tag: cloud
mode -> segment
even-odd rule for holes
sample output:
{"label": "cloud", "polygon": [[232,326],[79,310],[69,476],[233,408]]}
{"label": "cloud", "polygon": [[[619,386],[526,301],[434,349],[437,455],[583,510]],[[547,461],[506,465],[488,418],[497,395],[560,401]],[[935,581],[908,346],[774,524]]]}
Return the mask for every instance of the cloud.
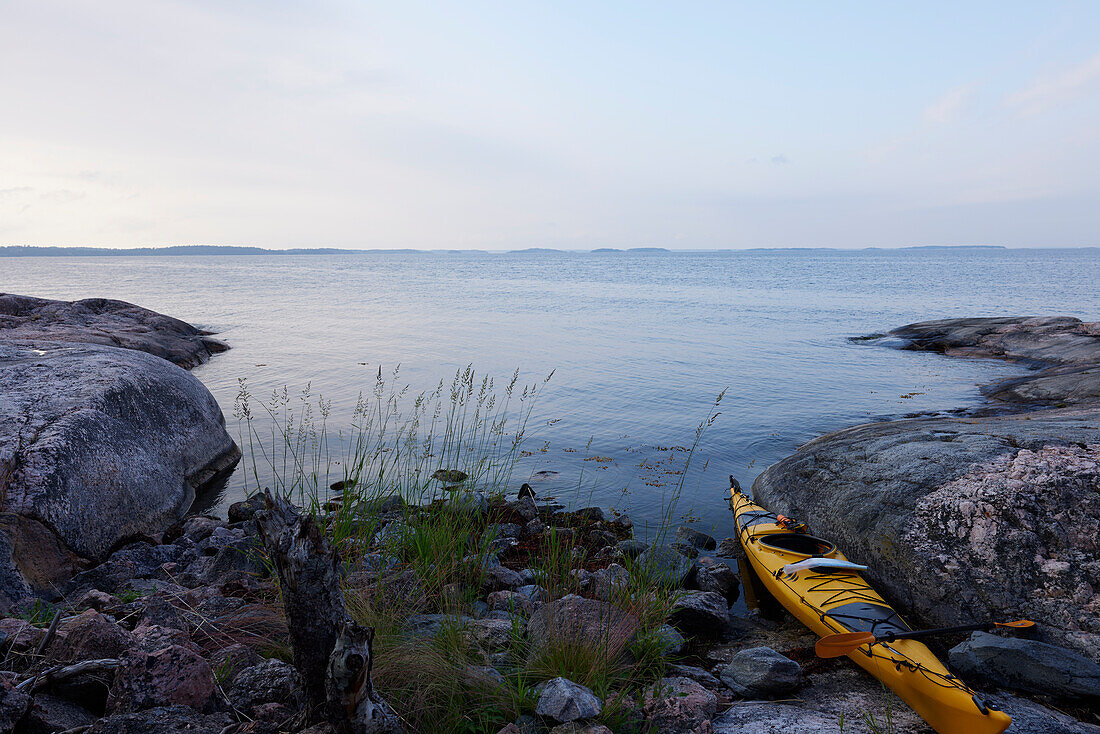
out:
{"label": "cloud", "polygon": [[789,160],[786,155],[782,154],[772,156],[771,163],[775,165],[779,165],[788,164]]}
{"label": "cloud", "polygon": [[1019,110],[1022,114],[1029,115],[1039,114],[1051,108],[1071,100],[1085,91],[1100,79],[1100,52],[1083,62],[1055,74],[1049,74],[1036,80],[1028,86],[1009,95],[1006,100],[1006,104]]}
{"label": "cloud", "polygon": [[923,116],[925,122],[933,124],[946,124],[954,121],[961,115],[968,105],[971,98],[978,87],[978,82],[972,82],[955,87],[942,96],[924,109]]}

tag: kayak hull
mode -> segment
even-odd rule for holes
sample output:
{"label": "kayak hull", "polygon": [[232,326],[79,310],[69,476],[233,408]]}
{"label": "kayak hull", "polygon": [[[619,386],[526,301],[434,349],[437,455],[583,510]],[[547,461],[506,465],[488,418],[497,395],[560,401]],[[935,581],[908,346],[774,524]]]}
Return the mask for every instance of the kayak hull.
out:
{"label": "kayak hull", "polygon": [[[759,506],[734,488],[730,497],[739,539],[750,565],[767,589],[793,616],[820,636],[855,631],[880,633],[909,631],[908,625],[856,570],[827,567],[786,572],[783,567],[812,558],[847,560],[831,543],[806,534],[803,528],[793,529],[795,525]],[[918,641],[905,639],[858,648],[848,656],[898,695],[940,734],[1000,734],[1012,723],[1009,715],[987,706],[968,686],[948,671],[928,647]]]}

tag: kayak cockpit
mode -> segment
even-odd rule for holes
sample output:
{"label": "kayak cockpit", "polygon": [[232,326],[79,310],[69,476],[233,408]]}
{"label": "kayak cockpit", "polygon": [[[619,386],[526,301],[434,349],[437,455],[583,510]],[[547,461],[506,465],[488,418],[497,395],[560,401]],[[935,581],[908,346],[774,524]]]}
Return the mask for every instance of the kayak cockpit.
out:
{"label": "kayak cockpit", "polygon": [[836,549],[834,544],[824,539],[809,535],[797,533],[773,533],[757,536],[753,539],[771,548],[807,556],[825,556],[833,553]]}

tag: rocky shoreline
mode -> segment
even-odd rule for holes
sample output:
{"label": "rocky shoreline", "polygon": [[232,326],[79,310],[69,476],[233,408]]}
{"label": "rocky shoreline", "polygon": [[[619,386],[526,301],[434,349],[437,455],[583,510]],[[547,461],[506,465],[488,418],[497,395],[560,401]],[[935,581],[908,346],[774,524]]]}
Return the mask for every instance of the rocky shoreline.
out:
{"label": "rocky shoreline", "polygon": [[[0,430],[0,457],[18,469],[0,476],[27,511],[4,509],[0,531],[10,561],[0,591],[10,594],[0,627],[0,731],[75,733],[340,731],[340,723],[313,719],[305,704],[311,682],[300,676],[279,584],[257,523],[268,506],[261,496],[231,506],[227,519],[185,513],[201,479],[238,458],[216,405],[196,379],[159,356],[56,337],[65,330],[55,320],[40,339],[24,314],[67,309],[0,295],[0,313],[19,311],[17,327],[6,333],[0,319],[0,407],[5,425],[29,414],[42,426],[27,443],[21,431]],[[497,712],[471,711],[463,730],[520,733],[822,734],[883,731],[924,734],[931,731],[915,714],[846,659],[815,659],[813,634],[785,614],[730,613],[740,593],[736,543],[683,527],[650,545],[633,537],[631,519],[592,507],[572,510],[541,500],[525,485],[505,496],[463,489],[460,471],[436,477],[451,489],[430,505],[410,506],[397,496],[331,503],[317,520],[322,528],[349,521],[369,524],[370,530],[332,545],[348,613],[398,605],[384,644],[375,643],[374,683],[410,731],[444,730],[417,718],[396,682],[423,657],[448,644],[447,686]],[[1067,360],[1045,357],[1030,385],[1041,384],[1044,403],[994,416],[906,420],[856,427],[817,439],[760,475],[753,492],[776,509],[793,511],[870,568],[876,581],[905,612],[925,624],[1022,611],[1044,623],[1039,641],[975,635],[950,651],[950,664],[980,688],[986,701],[1014,715],[1013,732],[1097,734],[1100,667],[1096,665],[1097,503],[1098,406],[1090,399],[1096,325],[1064,320],[933,322],[905,327],[892,336],[911,348],[984,351],[1038,363],[1036,340],[1051,354],[1085,355]],[[73,414],[90,413],[99,423],[60,435],[120,457],[142,442],[141,462],[113,483],[72,489],[60,476],[35,486],[26,465],[45,466],[58,454],[35,453],[50,427],[74,419],[51,399],[20,374],[33,368],[77,391],[79,375],[106,374],[101,385],[67,398]],[[115,333],[115,344],[154,344],[166,354],[202,354],[208,336],[128,304],[97,302],[110,324],[81,315],[81,328]],[[457,520],[464,535],[452,556],[421,566],[410,561],[408,538],[425,540],[424,528]],[[155,420],[174,420],[175,447],[162,446],[132,422],[151,404]],[[610,677],[592,677],[574,661],[601,657]],[[125,421],[134,441],[123,447],[103,416]],[[112,491],[149,506],[94,504]],[[182,393],[180,404],[167,401],[168,389]],[[70,478],[89,470],[66,464]]]}

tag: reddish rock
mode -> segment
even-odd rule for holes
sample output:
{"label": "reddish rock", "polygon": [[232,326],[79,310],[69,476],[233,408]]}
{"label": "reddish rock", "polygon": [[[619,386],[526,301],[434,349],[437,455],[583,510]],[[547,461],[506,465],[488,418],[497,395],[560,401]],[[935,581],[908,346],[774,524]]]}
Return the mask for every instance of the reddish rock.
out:
{"label": "reddish rock", "polygon": [[643,701],[643,712],[651,727],[665,734],[708,734],[712,731],[711,720],[715,713],[717,704],[716,695],[691,679],[681,677],[677,678],[664,678],[646,691]]}
{"label": "reddish rock", "polygon": [[184,647],[172,646],[150,654],[137,651],[127,653],[112,685],[107,705],[108,711],[112,713],[132,712],[150,708],[180,704],[203,712],[212,706],[215,687],[213,671],[209,663],[195,652]]}
{"label": "reddish rock", "polygon": [[13,652],[23,652],[37,648],[46,634],[45,630],[36,627],[26,620],[15,618],[0,619],[0,635]]}
{"label": "reddish rock", "polygon": [[31,697],[15,689],[4,677],[0,677],[0,732],[9,732],[14,730],[15,725],[24,715],[30,705]]}
{"label": "reddish rock", "polygon": [[119,658],[127,650],[134,646],[135,640],[132,634],[94,609],[89,609],[61,626],[64,636],[55,643],[53,657],[60,661],[71,662],[88,659]]}

